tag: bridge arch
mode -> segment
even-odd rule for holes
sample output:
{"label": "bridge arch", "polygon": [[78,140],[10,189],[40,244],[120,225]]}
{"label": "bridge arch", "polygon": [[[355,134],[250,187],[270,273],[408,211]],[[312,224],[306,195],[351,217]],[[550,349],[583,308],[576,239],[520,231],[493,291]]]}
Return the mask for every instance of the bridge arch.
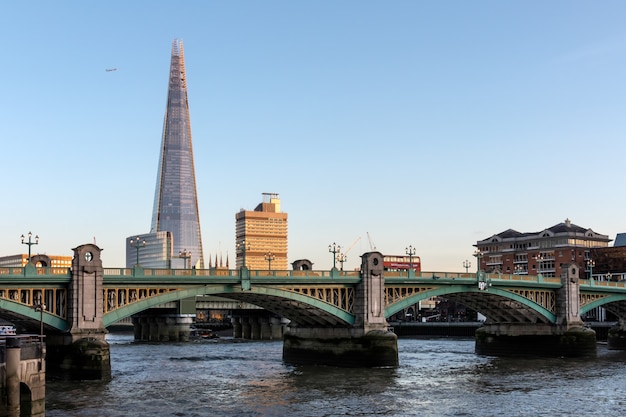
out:
{"label": "bridge arch", "polygon": [[556,314],[539,304],[514,292],[493,286],[481,291],[476,285],[468,285],[458,284],[438,287],[419,292],[387,306],[385,310],[385,317],[389,317],[421,301],[432,297],[443,296],[450,300],[464,305],[483,314],[489,320],[500,322],[515,322],[522,323],[529,322],[556,323]]}
{"label": "bridge arch", "polygon": [[48,313],[44,310],[43,314],[33,308],[33,307],[17,302],[8,299],[0,298],[0,309],[2,312],[4,317],[13,322],[21,325],[34,332],[38,333],[38,327],[40,324],[40,319],[46,327],[55,329],[61,331],[67,331],[68,324],[66,320],[58,316]]}
{"label": "bridge arch", "polygon": [[255,286],[249,290],[243,291],[239,285],[223,284],[225,285],[208,285],[171,291],[139,300],[107,313],[103,317],[103,323],[106,327],[117,321],[131,316],[153,307],[170,302],[201,295],[216,295],[256,305],[290,320],[295,323],[303,325],[334,326],[351,326],[355,320],[355,316],[348,312],[324,301],[291,291],[269,287]]}
{"label": "bridge arch", "polygon": [[612,294],[607,296],[599,298],[586,304],[583,306],[581,306],[581,316],[589,312],[598,307],[604,307],[608,310],[615,314],[622,319],[626,319],[626,294]]}

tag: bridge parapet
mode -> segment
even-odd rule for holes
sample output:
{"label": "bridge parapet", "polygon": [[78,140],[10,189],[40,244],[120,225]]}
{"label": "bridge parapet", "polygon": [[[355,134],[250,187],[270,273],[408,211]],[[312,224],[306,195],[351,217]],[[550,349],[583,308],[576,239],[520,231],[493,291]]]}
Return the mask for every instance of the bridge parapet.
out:
{"label": "bridge parapet", "polygon": [[[174,277],[209,277],[222,278],[226,277],[239,278],[241,273],[240,269],[151,269],[139,267],[132,268],[104,268],[103,273],[104,279],[116,277],[165,277],[169,278]],[[309,278],[360,278],[360,271],[318,270],[251,270],[246,268],[247,274],[250,278],[294,278],[298,277]]]}
{"label": "bridge parapet", "polygon": [[71,269],[66,267],[35,267],[31,265],[23,267],[0,267],[0,275],[3,279],[10,278],[20,278],[40,276],[42,275],[47,276],[53,275],[54,276],[64,276],[70,279],[71,275]]}

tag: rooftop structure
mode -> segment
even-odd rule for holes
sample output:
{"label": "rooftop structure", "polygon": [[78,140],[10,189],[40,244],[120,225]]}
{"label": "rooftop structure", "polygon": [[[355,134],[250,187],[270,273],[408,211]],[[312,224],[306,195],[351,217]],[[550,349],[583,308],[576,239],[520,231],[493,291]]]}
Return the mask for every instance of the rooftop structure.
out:
{"label": "rooftop structure", "polygon": [[236,267],[239,268],[245,264],[249,269],[264,270],[288,270],[287,253],[287,233],[288,229],[287,224],[288,214],[281,211],[279,194],[273,193],[263,193],[263,201],[252,211],[241,210],[235,215],[236,223]]}
{"label": "rooftop structure", "polygon": [[572,263],[576,263],[583,272],[587,269],[586,263],[591,249],[607,247],[611,240],[608,236],[597,233],[591,229],[578,226],[567,220],[538,232],[519,232],[511,228],[476,243],[479,253],[481,270],[489,272],[499,272],[507,274],[528,274],[532,275],[541,274],[547,277],[561,276],[563,266]]}

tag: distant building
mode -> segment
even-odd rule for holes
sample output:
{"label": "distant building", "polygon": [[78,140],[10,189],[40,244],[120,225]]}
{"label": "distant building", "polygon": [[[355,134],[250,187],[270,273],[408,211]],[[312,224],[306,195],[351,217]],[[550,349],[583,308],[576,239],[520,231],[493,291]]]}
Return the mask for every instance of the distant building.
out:
{"label": "distant building", "polygon": [[[204,262],[196,186],[186,75],[183,45],[182,41],[174,40],[172,44],[171,59],[166,111],[165,113],[152,219],[150,233],[138,235],[146,240],[146,250],[139,249],[140,266],[155,268],[166,267],[183,268],[184,263],[191,267],[204,268]],[[136,264],[136,248],[128,246],[128,242],[136,236],[129,236],[126,240],[126,250],[127,268]],[[182,253],[191,253],[190,258],[182,259],[178,257]],[[171,236],[166,236],[159,233],[169,232]]]}
{"label": "distant building", "polygon": [[126,267],[130,268],[139,263],[142,267],[146,268],[167,269],[171,268],[184,269],[184,259],[175,257],[173,250],[173,241],[172,234],[167,231],[152,233],[142,234],[127,238]]}
{"label": "distant building", "polygon": [[610,240],[607,235],[603,235],[595,232],[591,229],[578,226],[567,219],[563,222],[538,232],[520,232],[510,229],[494,235],[486,239],[477,242],[475,246],[481,252],[480,265],[481,270],[488,272],[498,272],[508,274],[526,274],[535,275],[539,273],[547,277],[560,277],[564,266],[571,263],[578,265],[581,270],[589,272],[587,265],[591,250],[597,248],[607,248]]}
{"label": "distant building", "polygon": [[245,254],[246,265],[249,269],[258,270],[266,270],[270,268],[274,270],[288,270],[287,256],[288,246],[287,241],[288,227],[287,223],[288,217],[287,213],[281,212],[279,195],[275,193],[263,193],[263,202],[258,205],[253,212],[242,209],[235,215],[236,223],[236,268],[243,266],[244,250]]}
{"label": "distant building", "polygon": [[[69,268],[72,266],[72,256],[47,255],[45,254],[37,254],[35,255],[31,255],[31,262],[37,267]],[[13,255],[0,257],[0,267],[24,267],[28,262],[28,254],[19,254],[17,255]]]}
{"label": "distant building", "polygon": [[590,251],[590,258],[593,262],[593,278],[602,281],[619,281],[626,280],[626,234],[620,232],[617,236],[613,247],[599,248],[595,248]]}

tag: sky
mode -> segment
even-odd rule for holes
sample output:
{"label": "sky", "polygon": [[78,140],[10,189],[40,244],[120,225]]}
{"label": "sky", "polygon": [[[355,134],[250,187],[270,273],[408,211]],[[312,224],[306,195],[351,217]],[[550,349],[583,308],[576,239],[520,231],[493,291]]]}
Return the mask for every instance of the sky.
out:
{"label": "sky", "polygon": [[0,208],[0,257],[28,252],[19,237],[31,231],[40,238],[32,253],[71,256],[73,247],[94,242],[101,248],[104,267],[124,267],[127,237],[150,230],[165,106],[172,40],[182,39],[184,44],[199,207],[205,258],[220,253],[234,265],[235,212],[254,209],[265,192],[280,194],[282,210],[289,214],[289,262],[310,258],[314,269],[330,269],[334,258],[327,246],[334,243],[348,250],[345,270],[360,266],[360,255],[374,249],[386,254],[404,254],[408,245],[414,247],[425,271],[464,271],[463,261],[472,259],[476,242],[511,228],[521,232],[539,231],[570,219],[574,224],[611,237],[626,230],[626,197],[621,185],[626,173],[626,1],[368,1],[144,1],[25,1],[0,4],[0,37],[4,39],[0,109],[0,175],[3,187]]}

